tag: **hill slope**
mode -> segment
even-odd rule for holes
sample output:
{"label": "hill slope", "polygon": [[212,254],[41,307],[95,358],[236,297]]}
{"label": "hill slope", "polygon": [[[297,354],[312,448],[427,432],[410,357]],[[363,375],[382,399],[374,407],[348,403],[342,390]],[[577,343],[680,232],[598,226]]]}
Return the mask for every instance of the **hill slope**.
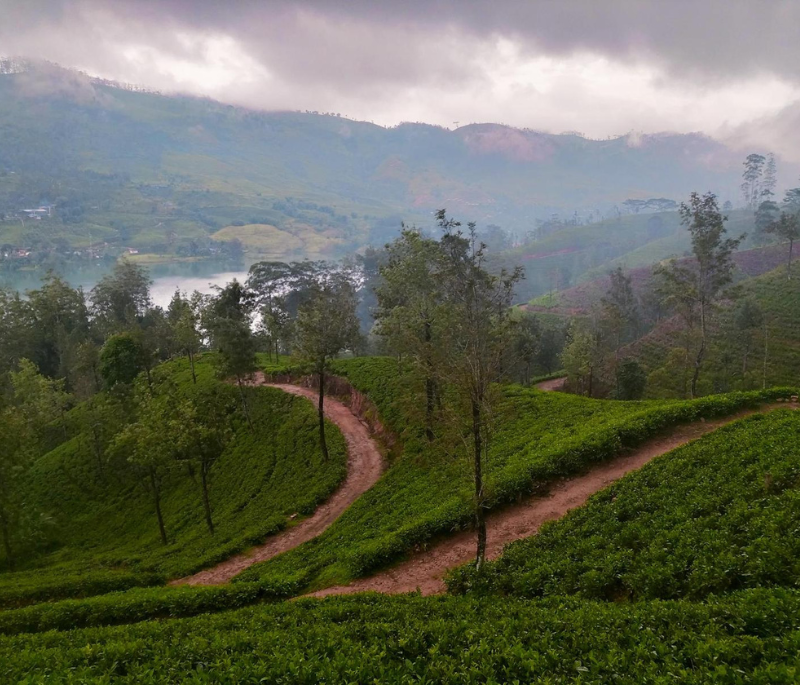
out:
{"label": "hill slope", "polygon": [[[235,435],[211,470],[209,491],[215,527],[213,536],[206,531],[197,473],[187,477],[184,469],[171,471],[162,483],[162,508],[170,544],[161,545],[150,493],[127,471],[125,463],[110,462],[104,472],[99,472],[91,446],[92,434],[81,431],[36,461],[26,495],[49,519],[47,547],[38,554],[27,558],[17,572],[0,574],[0,604],[37,598],[88,594],[131,585],[148,584],[186,575],[235,554],[287,526],[292,515],[308,515],[338,487],[346,472],[346,448],[340,432],[334,425],[329,425],[331,458],[325,462],[319,453],[316,416],[312,404],[273,388],[248,388],[255,429],[250,431],[243,420],[237,419]],[[205,358],[198,363],[199,383],[215,384],[221,392],[237,397],[235,389],[214,379],[212,364]],[[159,368],[159,373],[192,388],[187,365],[180,360]]]}
{"label": "hill slope", "polygon": [[[0,74],[0,211],[13,218],[0,223],[0,243],[23,247],[60,238],[72,247],[105,242],[152,252],[202,255],[219,249],[219,242],[239,238],[252,253],[277,258],[332,256],[371,242],[379,244],[396,231],[402,218],[429,223],[431,211],[444,206],[460,217],[524,232],[534,227],[534,218],[549,218],[552,213],[600,213],[629,197],[685,197],[693,189],[715,189],[727,197],[737,185],[739,159],[723,146],[699,135],[659,135],[592,142],[576,135],[553,135],[489,124],[474,124],[453,131],[420,124],[404,124],[391,129],[316,113],[265,113],[236,108],[205,100],[125,90],[56,67],[36,67],[22,73]],[[17,212],[44,203],[56,205],[55,216],[21,225]]]}

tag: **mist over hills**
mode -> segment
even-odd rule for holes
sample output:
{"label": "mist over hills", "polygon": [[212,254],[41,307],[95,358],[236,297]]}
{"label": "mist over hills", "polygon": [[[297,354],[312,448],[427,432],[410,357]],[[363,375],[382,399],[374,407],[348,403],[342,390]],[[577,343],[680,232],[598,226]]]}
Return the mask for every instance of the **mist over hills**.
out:
{"label": "mist over hills", "polygon": [[[578,134],[551,134],[493,124],[467,124],[453,130],[414,122],[386,128],[332,114],[255,111],[198,98],[130,90],[49,64],[0,74],[0,228],[0,244],[26,249],[56,239],[68,246],[86,248],[92,243],[162,255],[205,256],[236,238],[252,256],[287,259],[333,257],[392,238],[403,220],[427,227],[433,211],[444,206],[457,218],[498,225],[521,236],[555,214],[583,223],[609,216],[627,198],[665,197],[681,201],[693,190],[714,190],[724,200],[736,201],[742,155],[701,134],[628,135],[608,140],[589,140]],[[22,208],[53,204],[53,217],[23,226],[16,216]]]}

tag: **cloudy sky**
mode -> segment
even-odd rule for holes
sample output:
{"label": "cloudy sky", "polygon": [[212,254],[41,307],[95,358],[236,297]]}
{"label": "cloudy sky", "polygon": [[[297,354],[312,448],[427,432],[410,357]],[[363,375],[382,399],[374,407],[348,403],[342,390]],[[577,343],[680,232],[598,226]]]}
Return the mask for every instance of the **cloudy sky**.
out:
{"label": "cloudy sky", "polygon": [[490,121],[557,132],[575,129],[596,138],[636,131],[703,131],[727,141],[761,146],[800,162],[800,0],[307,0],[0,0],[0,54],[43,58],[99,75],[164,90],[202,94],[232,103],[268,109],[320,110],[387,125],[407,120],[449,125]]}

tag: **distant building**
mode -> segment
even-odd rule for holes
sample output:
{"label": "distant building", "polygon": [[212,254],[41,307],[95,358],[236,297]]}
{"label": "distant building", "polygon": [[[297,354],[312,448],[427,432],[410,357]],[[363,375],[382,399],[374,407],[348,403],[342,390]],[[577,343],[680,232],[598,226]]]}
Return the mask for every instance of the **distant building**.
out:
{"label": "distant building", "polygon": [[45,216],[50,217],[52,216],[52,205],[44,205],[37,208],[27,209],[22,209],[20,213],[30,218],[35,219],[39,219],[39,220]]}

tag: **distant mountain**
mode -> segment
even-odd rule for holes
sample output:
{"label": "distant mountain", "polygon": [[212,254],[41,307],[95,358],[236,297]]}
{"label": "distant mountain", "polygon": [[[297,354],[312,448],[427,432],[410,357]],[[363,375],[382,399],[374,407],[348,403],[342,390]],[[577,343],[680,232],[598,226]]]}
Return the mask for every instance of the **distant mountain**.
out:
{"label": "distant mountain", "polygon": [[[52,66],[0,73],[0,216],[0,246],[26,248],[57,243],[63,249],[86,249],[90,243],[112,249],[200,257],[237,238],[252,255],[277,258],[333,257],[371,243],[380,245],[395,234],[402,220],[430,226],[432,210],[443,207],[460,219],[496,224],[522,235],[553,214],[585,221],[602,217],[628,198],[665,197],[681,201],[693,190],[715,190],[723,199],[734,198],[740,173],[741,157],[704,135],[661,134],[591,141],[576,134],[554,135],[491,124],[475,124],[452,130],[417,123],[388,128],[317,113],[259,112],[186,96],[168,96],[120,87]],[[51,217],[18,219],[21,209],[53,206]]]}

